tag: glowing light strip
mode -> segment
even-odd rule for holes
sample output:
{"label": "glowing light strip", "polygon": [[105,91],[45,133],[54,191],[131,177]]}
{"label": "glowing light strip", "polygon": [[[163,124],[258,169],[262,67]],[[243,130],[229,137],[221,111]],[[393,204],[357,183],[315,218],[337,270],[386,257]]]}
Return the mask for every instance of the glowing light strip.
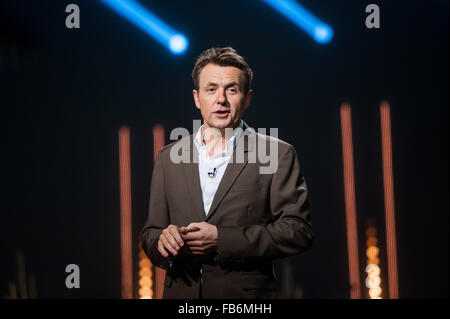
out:
{"label": "glowing light strip", "polygon": [[347,228],[347,238],[350,285],[350,295],[351,299],[361,299],[359,264],[357,230],[356,207],[355,195],[354,174],[353,149],[351,119],[351,109],[349,104],[343,103],[340,109],[342,137],[343,163],[344,176],[345,196],[346,226]]}
{"label": "glowing light strip", "polygon": [[[153,127],[153,134],[154,156],[154,163],[156,160],[156,158],[159,151],[164,145],[165,143],[164,133],[164,129],[162,125],[158,124]],[[164,283],[166,272],[163,268],[155,267],[155,282],[156,286],[155,297],[157,299],[162,299],[163,295],[164,287]]]}
{"label": "glowing light strip", "polygon": [[154,14],[134,0],[99,0],[121,15],[159,42],[168,48],[173,54],[180,54],[185,52],[188,46],[188,40],[184,35],[176,31],[160,19]]}
{"label": "glowing light strip", "polygon": [[150,261],[142,248],[140,246],[139,259],[140,259],[139,264],[139,288],[140,286],[139,293],[140,299],[153,299],[153,292],[152,269],[151,271],[152,265]]}
{"label": "glowing light strip", "polygon": [[160,124],[156,124],[153,128],[153,135],[154,155],[154,160],[155,162],[160,149],[165,145],[164,129],[162,125]]}
{"label": "glowing light strip", "polygon": [[333,29],[328,25],[320,20],[298,3],[292,0],[262,0],[265,2],[276,10],[308,34],[317,42],[323,44],[330,42],[333,36]]}
{"label": "glowing light strip", "polygon": [[123,299],[129,299],[133,298],[132,293],[132,254],[131,207],[131,196],[130,151],[130,133],[128,127],[124,126],[119,129],[119,167],[120,189],[120,204],[121,226],[121,254],[122,276],[122,286],[121,295]]}
{"label": "glowing light strip", "polygon": [[380,275],[381,271],[379,265],[379,249],[377,245],[378,240],[376,236],[377,232],[375,226],[371,226],[366,229],[367,240],[366,243],[367,247],[366,251],[367,261],[366,271],[367,275],[365,283],[368,290],[368,294],[370,299],[382,299],[382,289],[380,285],[381,283],[381,279]]}
{"label": "glowing light strip", "polygon": [[396,230],[395,221],[394,196],[392,158],[391,128],[390,113],[390,107],[387,101],[383,101],[380,106],[381,129],[382,151],[383,173],[385,209],[386,231],[387,256],[388,262],[388,271],[389,293],[391,299],[398,299],[398,281],[397,258]]}

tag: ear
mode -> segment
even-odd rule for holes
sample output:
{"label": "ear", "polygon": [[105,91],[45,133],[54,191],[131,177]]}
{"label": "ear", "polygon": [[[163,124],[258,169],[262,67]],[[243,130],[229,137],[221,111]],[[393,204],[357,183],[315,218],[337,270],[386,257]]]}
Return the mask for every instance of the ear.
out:
{"label": "ear", "polygon": [[198,110],[199,108],[200,110],[200,105],[198,97],[198,94],[197,90],[194,89],[192,92],[193,93],[193,97],[195,102],[195,104]]}
{"label": "ear", "polygon": [[245,110],[249,107],[252,95],[253,95],[253,92],[250,88],[245,97],[245,103],[244,110]]}

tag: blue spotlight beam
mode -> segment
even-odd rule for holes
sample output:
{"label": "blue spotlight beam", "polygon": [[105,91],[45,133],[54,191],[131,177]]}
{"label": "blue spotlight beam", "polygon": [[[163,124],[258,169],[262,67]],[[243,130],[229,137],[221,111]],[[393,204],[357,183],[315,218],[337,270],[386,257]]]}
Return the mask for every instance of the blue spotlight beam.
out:
{"label": "blue spotlight beam", "polygon": [[332,39],[333,35],[333,29],[328,25],[320,20],[298,3],[292,0],[262,0],[280,13],[307,33],[317,42],[323,44],[328,43]]}
{"label": "blue spotlight beam", "polygon": [[134,0],[99,0],[118,13],[169,49],[173,54],[180,54],[184,53],[188,46],[188,41],[186,37],[172,28],[154,14]]}

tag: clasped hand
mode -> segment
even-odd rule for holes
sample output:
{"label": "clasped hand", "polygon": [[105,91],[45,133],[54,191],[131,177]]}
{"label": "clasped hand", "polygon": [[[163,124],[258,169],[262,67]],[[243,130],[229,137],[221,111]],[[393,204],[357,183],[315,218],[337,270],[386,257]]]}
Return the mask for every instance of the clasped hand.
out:
{"label": "clasped hand", "polygon": [[218,247],[218,234],[216,226],[205,222],[199,223],[192,223],[187,226],[183,226],[179,227],[175,225],[170,225],[162,231],[158,241],[158,250],[163,257],[167,258],[170,252],[173,256],[177,256],[180,250],[187,254],[198,255],[204,255],[216,251]]}

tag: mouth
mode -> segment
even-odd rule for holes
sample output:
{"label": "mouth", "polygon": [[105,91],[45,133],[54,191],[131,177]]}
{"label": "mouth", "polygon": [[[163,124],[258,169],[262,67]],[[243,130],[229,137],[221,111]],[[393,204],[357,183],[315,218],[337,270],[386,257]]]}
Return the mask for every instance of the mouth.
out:
{"label": "mouth", "polygon": [[230,113],[230,111],[228,110],[221,110],[213,112],[216,116],[216,117],[223,118],[227,118]]}

